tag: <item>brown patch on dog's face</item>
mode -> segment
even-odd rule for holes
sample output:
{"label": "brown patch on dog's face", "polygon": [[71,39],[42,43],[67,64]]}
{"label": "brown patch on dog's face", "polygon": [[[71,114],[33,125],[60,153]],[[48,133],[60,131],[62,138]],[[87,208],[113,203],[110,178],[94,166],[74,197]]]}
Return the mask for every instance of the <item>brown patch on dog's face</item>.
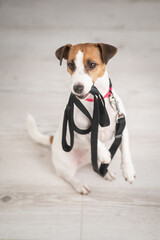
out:
{"label": "brown patch on dog's face", "polygon": [[79,51],[83,52],[83,56],[84,72],[88,74],[91,78],[93,83],[99,78],[103,76],[104,72],[105,72],[106,66],[105,66],[112,57],[116,54],[117,50],[114,46],[102,43],[92,44],[94,43],[87,43],[83,44],[79,44],[72,46],[71,44],[67,44],[56,50],[56,57],[60,60],[60,64],[62,64],[62,58],[67,59],[67,69],[71,76],[74,72],[75,72],[77,67],[75,62],[77,53]]}
{"label": "brown patch on dog's face", "polygon": [[84,70],[92,79],[93,83],[95,83],[96,79],[102,77],[105,71],[106,67],[104,63],[102,61],[101,54],[99,48],[94,44],[88,43],[86,44],[79,44],[71,47],[69,53],[67,63],[67,68],[68,72],[72,75],[76,69],[75,59],[78,52],[79,51],[83,52],[83,58]]}
{"label": "brown patch on dog's face", "polygon": [[100,52],[98,48],[98,47],[95,46],[95,44],[89,44],[89,48],[88,45],[87,45],[84,52],[84,57],[83,61],[85,69],[85,71],[92,79],[92,81],[94,84],[98,77],[99,78],[103,76],[106,69],[106,67],[104,63],[102,61]]}
{"label": "brown patch on dog's face", "polygon": [[76,56],[79,50],[83,52],[84,51],[84,47],[82,46],[85,44],[78,44],[73,46],[72,46],[69,52],[68,58],[67,61],[67,70],[70,74],[71,75],[75,72],[76,68],[75,62],[76,58]]}

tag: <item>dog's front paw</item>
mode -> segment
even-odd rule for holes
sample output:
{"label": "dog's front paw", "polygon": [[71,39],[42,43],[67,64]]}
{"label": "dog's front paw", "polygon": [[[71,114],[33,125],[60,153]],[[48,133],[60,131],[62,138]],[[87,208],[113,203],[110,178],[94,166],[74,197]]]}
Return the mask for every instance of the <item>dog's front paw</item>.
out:
{"label": "dog's front paw", "polygon": [[111,155],[109,151],[107,149],[104,144],[100,144],[98,148],[98,160],[102,163],[109,164],[111,161]]}
{"label": "dog's front paw", "polygon": [[127,182],[128,181],[131,185],[136,177],[136,175],[134,167],[132,163],[127,163],[123,164],[123,176]]}
{"label": "dog's front paw", "polygon": [[108,170],[108,171],[105,177],[103,178],[109,181],[112,181],[116,179],[116,173],[112,171]]}

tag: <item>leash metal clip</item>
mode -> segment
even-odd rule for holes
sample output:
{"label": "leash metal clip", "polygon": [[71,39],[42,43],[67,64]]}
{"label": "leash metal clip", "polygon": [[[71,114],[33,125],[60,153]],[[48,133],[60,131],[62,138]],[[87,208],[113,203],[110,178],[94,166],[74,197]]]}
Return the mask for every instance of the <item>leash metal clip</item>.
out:
{"label": "leash metal clip", "polygon": [[117,113],[121,113],[119,105],[119,103],[114,96],[113,93],[112,94],[109,99],[110,101],[110,103],[112,107]]}
{"label": "leash metal clip", "polygon": [[118,120],[125,117],[123,113],[118,113],[116,116],[116,122],[118,122]]}
{"label": "leash metal clip", "polygon": [[116,121],[117,123],[120,118],[124,118],[124,114],[122,112],[121,114],[119,103],[115,97],[114,98],[113,92],[109,99],[110,103],[112,107],[117,113],[116,117]]}

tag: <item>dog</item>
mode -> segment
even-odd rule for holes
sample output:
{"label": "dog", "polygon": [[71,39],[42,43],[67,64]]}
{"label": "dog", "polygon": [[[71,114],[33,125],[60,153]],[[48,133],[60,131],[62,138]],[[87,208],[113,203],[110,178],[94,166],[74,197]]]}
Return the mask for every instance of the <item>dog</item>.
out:
{"label": "dog", "polygon": [[[109,89],[109,79],[106,67],[109,60],[116,54],[118,49],[112,45],[101,43],[86,43],[74,45],[67,44],[59,48],[55,53],[61,65],[63,59],[67,59],[67,69],[71,77],[71,90],[87,109],[92,116],[93,110],[93,105],[92,101],[93,96],[89,93],[93,84],[94,84],[101,94],[105,96]],[[78,169],[86,164],[91,163],[90,144],[90,134],[82,135],[75,133],[74,140],[74,145],[72,151],[66,153],[62,148],[61,142],[62,134],[62,129],[63,117],[61,120],[57,131],[54,136],[45,135],[40,132],[37,127],[34,118],[29,114],[27,123],[29,135],[30,135],[32,139],[41,144],[51,146],[52,152],[52,159],[57,175],[72,186],[75,191],[81,194],[88,194],[90,191],[89,187],[75,178],[75,175]],[[105,105],[110,118],[110,126],[103,128],[99,126],[97,150],[98,148],[98,163],[105,163],[109,164],[111,161],[111,157],[110,153],[107,149],[109,143],[113,140],[115,132],[116,117],[116,113],[111,105],[108,97],[105,97]],[[133,165],[129,148],[129,140],[127,126],[126,126],[123,133],[122,141],[120,146],[121,154],[121,165],[124,179],[130,183],[132,183],[136,177],[135,170]],[[77,107],[75,108],[74,117],[75,124],[81,129],[85,129],[90,126],[90,122]],[[112,92],[118,101],[121,111],[126,115],[123,104],[120,98],[113,88]],[[109,180],[114,180],[116,176],[114,173],[109,170],[105,178]],[[69,142],[69,137],[67,133],[67,139]]]}

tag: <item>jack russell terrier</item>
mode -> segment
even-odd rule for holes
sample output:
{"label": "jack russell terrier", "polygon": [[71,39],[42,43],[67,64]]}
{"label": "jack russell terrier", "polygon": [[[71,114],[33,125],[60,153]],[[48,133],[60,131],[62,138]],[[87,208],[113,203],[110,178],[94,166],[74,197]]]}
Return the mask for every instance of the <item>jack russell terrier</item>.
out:
{"label": "jack russell terrier", "polygon": [[[105,128],[99,127],[98,138],[98,163],[105,163],[109,164],[111,160],[110,152],[107,149],[108,145],[114,137],[116,121],[115,122],[116,113],[112,107],[106,93],[109,91],[109,80],[107,72],[106,65],[111,58],[116,54],[117,50],[115,47],[107,44],[99,43],[95,44],[91,43],[86,43],[84,44],[80,44],[74,45],[68,44],[59,48],[55,53],[61,64],[63,59],[67,59],[67,69],[71,77],[71,90],[80,100],[89,112],[91,115],[93,111],[92,95],[89,93],[93,84],[104,97],[106,108],[110,118],[110,125]],[[71,185],[76,192],[83,194],[88,194],[90,191],[89,187],[76,179],[75,175],[78,169],[86,164],[91,163],[90,146],[90,134],[82,135],[75,133],[74,140],[74,145],[72,151],[66,153],[62,148],[61,142],[63,118],[61,119],[59,127],[54,137],[42,134],[37,128],[34,118],[30,114],[28,117],[27,124],[28,132],[32,139],[41,144],[49,146],[51,145],[52,151],[52,159],[57,175]],[[136,176],[130,153],[129,146],[128,132],[127,127],[125,127],[120,147],[121,153],[121,165],[123,172],[124,179],[131,184]],[[75,108],[74,115],[74,120],[77,126],[81,129],[89,128],[90,122],[78,108]],[[112,91],[119,104],[121,110],[125,115],[125,110],[121,100],[115,91],[113,89]],[[104,179],[113,180],[115,179],[115,174],[109,170]],[[66,139],[69,139],[68,134]]]}

